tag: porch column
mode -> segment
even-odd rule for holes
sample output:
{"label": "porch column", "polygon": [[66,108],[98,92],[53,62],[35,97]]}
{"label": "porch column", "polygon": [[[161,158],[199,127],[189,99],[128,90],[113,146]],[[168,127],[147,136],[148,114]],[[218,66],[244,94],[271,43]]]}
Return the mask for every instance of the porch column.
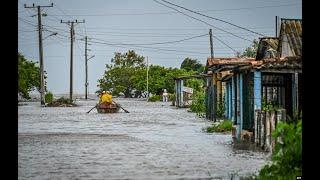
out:
{"label": "porch column", "polygon": [[223,91],[223,93],[224,91],[223,96],[225,99],[224,105],[225,111],[224,115],[226,119],[227,118],[228,120],[228,102],[229,104],[228,97],[229,99],[228,95],[229,97],[228,90],[228,84],[227,82],[223,82],[224,87]]}
{"label": "porch column", "polygon": [[228,95],[229,93],[228,98],[229,96],[228,101],[228,119],[232,119],[232,83],[230,82],[228,82]]}
{"label": "porch column", "polygon": [[237,106],[236,113],[236,128],[237,126],[236,134],[238,141],[240,138],[240,137],[242,129],[242,111],[241,113],[242,107],[242,76],[241,74],[237,74],[236,89],[236,108]]}
{"label": "porch column", "polygon": [[255,143],[261,143],[260,139],[261,129],[261,120],[264,118],[262,118],[260,113],[258,112],[261,112],[262,101],[261,97],[262,91],[262,78],[261,71],[254,70],[254,92],[253,96],[254,100],[254,131]]}
{"label": "porch column", "polygon": [[240,134],[243,128],[243,74],[239,74],[239,105],[240,119],[239,123],[240,127],[240,130],[239,132]]}
{"label": "porch column", "polygon": [[178,107],[178,81],[179,80],[175,79],[175,95],[176,93],[175,100],[175,106]]}
{"label": "porch column", "polygon": [[216,122],[216,118],[217,104],[217,73],[213,73],[212,83],[214,84],[212,84],[213,88],[213,115],[212,119],[215,123]]}
{"label": "porch column", "polygon": [[235,80],[236,80],[235,76],[232,76],[231,86],[232,96],[231,102],[232,100],[231,107],[231,118],[233,122],[233,124],[235,124],[236,118],[235,113],[236,115],[235,111],[236,107],[235,97],[236,99],[235,94]]}
{"label": "porch column", "polygon": [[297,111],[298,109],[298,73],[294,73],[293,75],[292,82],[292,94],[293,112]]}
{"label": "porch column", "polygon": [[217,104],[220,104],[222,100],[222,82],[220,81],[221,77],[221,73],[217,73],[216,78],[217,92],[217,97],[216,95],[217,99]]}
{"label": "porch column", "polygon": [[180,79],[179,82],[179,91],[178,89],[179,93],[179,97],[180,99],[179,103],[179,107],[183,107],[184,103],[183,98],[183,79]]}
{"label": "porch column", "polygon": [[254,110],[261,110],[262,101],[261,96],[262,80],[261,72],[259,71],[254,71]]}

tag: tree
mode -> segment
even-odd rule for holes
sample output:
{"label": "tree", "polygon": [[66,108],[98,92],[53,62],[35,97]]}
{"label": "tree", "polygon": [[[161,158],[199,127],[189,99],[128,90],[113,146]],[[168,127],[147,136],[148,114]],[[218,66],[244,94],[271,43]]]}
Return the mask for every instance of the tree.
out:
{"label": "tree", "polygon": [[199,72],[203,72],[204,68],[204,65],[200,64],[202,63],[199,63],[197,59],[192,59],[188,57],[187,58],[186,57],[182,63],[180,68],[183,69],[188,70],[186,71],[191,71],[191,70]]}
{"label": "tree", "polygon": [[110,65],[106,64],[106,70],[103,77],[102,78],[98,80],[100,89],[96,92],[101,94],[101,91],[106,90],[112,90],[112,91],[114,95],[118,95],[120,93],[124,93],[125,97],[132,97],[132,92],[135,88],[135,84],[134,77],[137,73],[139,71],[143,68],[145,67],[144,57],[137,54],[132,50],[130,50],[126,53],[122,54],[118,52],[116,52],[114,58],[111,59],[111,64]]}
{"label": "tree", "polygon": [[243,57],[250,57],[255,58],[256,56],[258,45],[259,42],[255,39],[254,38],[253,42],[249,48],[248,46],[242,54],[239,51],[236,56],[240,58]]}
{"label": "tree", "polygon": [[[37,65],[38,62],[35,62],[29,61],[20,53],[18,53],[18,92],[23,98],[30,99],[29,92],[35,90],[35,89],[38,90],[40,93],[40,69]],[[43,77],[46,78],[46,77],[47,76]]]}
{"label": "tree", "polygon": [[[96,93],[101,93],[101,91],[106,90],[112,90],[113,95],[118,95],[122,93],[127,97],[141,97],[144,93],[146,96],[146,87],[147,83],[146,79],[147,71],[144,60],[144,57],[138,55],[133,51],[129,51],[123,54],[119,53],[115,53],[115,57],[111,59],[112,64],[107,64],[105,72],[102,78],[98,80],[99,84],[99,89]],[[193,71],[188,71],[184,69],[172,68],[167,68],[162,66],[156,65],[151,65],[149,68],[149,76],[148,80],[149,88],[149,92],[153,94],[162,95],[163,89],[167,89],[167,93],[174,93],[174,77],[185,75],[190,75],[196,73]]]}

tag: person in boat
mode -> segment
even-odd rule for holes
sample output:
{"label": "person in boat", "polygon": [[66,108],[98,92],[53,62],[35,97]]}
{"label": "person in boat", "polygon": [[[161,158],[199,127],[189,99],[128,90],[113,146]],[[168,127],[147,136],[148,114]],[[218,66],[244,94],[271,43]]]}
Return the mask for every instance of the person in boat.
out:
{"label": "person in boat", "polygon": [[99,103],[101,108],[107,108],[112,106],[112,96],[110,91],[103,91],[100,97],[100,101]]}

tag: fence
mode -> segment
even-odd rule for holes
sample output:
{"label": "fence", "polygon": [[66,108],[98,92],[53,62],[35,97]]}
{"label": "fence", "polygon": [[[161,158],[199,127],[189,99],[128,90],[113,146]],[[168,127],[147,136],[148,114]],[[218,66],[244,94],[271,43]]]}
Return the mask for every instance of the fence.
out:
{"label": "fence", "polygon": [[286,113],[285,109],[278,109],[280,110],[270,111],[265,111],[257,110],[255,111],[254,126],[254,141],[256,145],[260,147],[266,151],[272,151],[274,148],[276,140],[272,138],[272,133],[275,128],[276,127],[278,122],[281,121],[285,120],[286,114]]}

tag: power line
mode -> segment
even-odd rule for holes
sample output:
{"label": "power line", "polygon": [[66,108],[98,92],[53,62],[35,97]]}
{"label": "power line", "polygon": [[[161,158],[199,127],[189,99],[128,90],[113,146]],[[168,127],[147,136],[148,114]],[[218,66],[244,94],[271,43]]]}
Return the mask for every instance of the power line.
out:
{"label": "power line", "polygon": [[[207,36],[207,34],[202,34],[204,35],[200,35],[187,38],[179,40],[171,41],[162,42],[150,43],[135,44],[121,43],[108,43],[111,45],[150,45],[165,44],[169,44],[181,42],[196,38],[201,37]],[[93,39],[100,40],[96,38],[95,38],[91,38]]]}
{"label": "power line", "polygon": [[[133,45],[140,48],[152,49],[155,50],[165,51],[180,52],[188,53],[199,54],[208,54],[206,53],[202,53],[191,51],[187,51],[179,50],[179,51],[171,49],[165,49],[153,47],[149,47],[137,45]],[[102,44],[112,46],[122,47],[127,48],[127,46],[118,45],[114,44],[111,44],[106,42],[90,41],[92,43]],[[141,49],[139,50],[143,50],[145,49]]]}
{"label": "power line", "polygon": [[239,26],[234,24],[227,21],[222,20],[218,18],[216,18],[200,13],[186,8],[175,4],[167,1],[165,0],[160,0],[164,2],[172,5],[183,9],[196,14],[209,18],[215,20],[226,23],[227,24],[234,26],[239,28],[253,33],[261,36],[266,36],[262,34],[251,30],[244,27]]}
{"label": "power line", "polygon": [[168,6],[162,3],[157,1],[158,0],[152,0],[155,1],[157,3],[167,7],[173,9],[178,12],[186,16],[199,21],[204,23],[210,26],[222,31],[230,34],[234,36],[247,41],[252,42],[251,40],[244,38],[235,34],[224,30],[225,29],[219,28],[208,23],[202,20],[189,15],[183,12],[178,10],[178,9]]}
{"label": "power line", "polygon": [[239,52],[237,51],[233,48],[220,39],[216,36],[213,36],[213,37],[226,46],[236,53]]}
{"label": "power line", "polygon": [[[123,16],[130,15],[128,16],[137,15],[153,15],[172,14],[178,14],[178,12],[170,11],[166,12],[154,12],[136,13],[119,13],[101,14],[64,14],[66,13],[60,14],[54,14],[51,16]],[[221,9],[205,10],[197,11],[200,12],[211,12],[228,11],[242,10],[255,9],[260,9],[265,8],[278,7],[293,6],[300,5],[300,3],[293,3],[291,4],[274,5],[266,6],[248,7],[237,8]]]}

